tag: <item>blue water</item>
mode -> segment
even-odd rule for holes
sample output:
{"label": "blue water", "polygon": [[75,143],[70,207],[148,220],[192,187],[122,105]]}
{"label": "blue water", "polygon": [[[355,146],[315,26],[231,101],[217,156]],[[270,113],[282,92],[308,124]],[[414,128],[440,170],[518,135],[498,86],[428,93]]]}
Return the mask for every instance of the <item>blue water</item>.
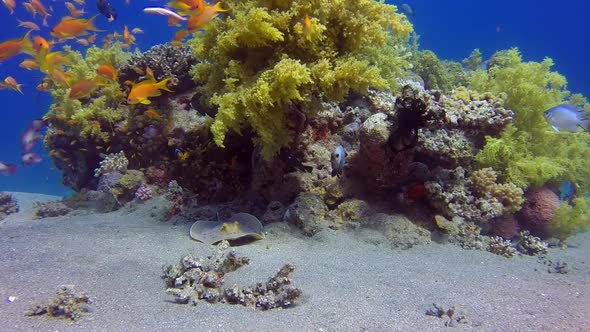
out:
{"label": "blue water", "polygon": [[[510,1],[506,0],[486,1],[446,1],[417,0],[408,2],[417,14],[411,19],[419,36],[421,48],[433,50],[440,58],[459,61],[468,56],[474,48],[480,48],[485,57],[489,57],[494,51],[519,46],[525,59],[538,61],[549,55],[557,63],[554,69],[567,76],[570,90],[590,97],[590,40],[587,33],[588,28],[584,23],[590,10],[590,4],[583,1],[567,1],[559,2],[544,0]],[[18,67],[24,56],[20,56],[0,63],[0,78],[12,76],[23,85],[24,96],[9,90],[0,90],[0,97],[2,101],[0,128],[0,160],[11,163],[19,163],[21,150],[20,136],[31,120],[41,117],[46,111],[51,102],[48,95],[36,92],[35,86],[40,82],[41,74],[34,71],[30,72]],[[116,31],[121,32],[125,24],[130,28],[141,27],[146,33],[137,37],[137,46],[143,51],[153,45],[171,40],[175,29],[167,27],[164,18],[146,15],[140,10],[144,7],[157,5],[159,2],[131,0],[130,7],[125,6],[124,1],[114,0],[113,3],[120,17],[114,22],[109,24],[103,16],[96,17],[97,27],[108,32]],[[60,183],[60,172],[54,169],[42,146],[38,144],[35,150],[45,159],[41,164],[20,168],[16,176],[0,176],[0,190],[37,192],[64,195],[69,190]],[[13,16],[4,7],[0,8],[0,41],[22,36],[26,30],[17,27],[16,18],[27,21],[31,17],[20,4]],[[46,6],[52,5],[55,11],[48,21],[51,28],[67,12],[62,1],[53,2],[45,1]],[[92,14],[97,12],[93,0],[89,0],[85,9]],[[49,39],[48,28],[40,34]],[[388,3],[401,4],[397,1],[387,1]]]}

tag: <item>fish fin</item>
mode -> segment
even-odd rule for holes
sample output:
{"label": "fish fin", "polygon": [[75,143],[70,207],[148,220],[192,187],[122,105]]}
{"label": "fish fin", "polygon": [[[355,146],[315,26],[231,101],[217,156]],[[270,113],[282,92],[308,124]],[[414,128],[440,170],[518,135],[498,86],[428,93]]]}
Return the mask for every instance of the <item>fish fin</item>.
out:
{"label": "fish fin", "polygon": [[168,77],[161,81],[157,83],[157,85],[158,89],[163,90],[170,92],[175,92],[171,90],[167,87],[167,83],[173,78]]}
{"label": "fish fin", "polygon": [[585,119],[585,118],[580,122],[579,127],[580,127],[586,131],[590,131],[590,119]]}
{"label": "fish fin", "polygon": [[560,132],[560,130],[557,126],[553,125],[552,126],[552,127],[555,131]]}
{"label": "fish fin", "polygon": [[142,100],[141,99],[140,103],[146,105],[152,104],[150,103],[152,102],[148,99],[146,98]]}

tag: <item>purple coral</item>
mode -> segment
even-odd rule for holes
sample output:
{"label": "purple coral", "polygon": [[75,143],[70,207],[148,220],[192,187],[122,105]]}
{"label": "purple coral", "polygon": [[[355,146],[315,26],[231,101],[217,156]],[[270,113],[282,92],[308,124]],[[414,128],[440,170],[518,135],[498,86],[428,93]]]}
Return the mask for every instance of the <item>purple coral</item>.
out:
{"label": "purple coral", "polygon": [[152,189],[148,186],[144,184],[141,184],[135,193],[135,198],[141,201],[145,201],[150,199],[153,197],[153,193]]}

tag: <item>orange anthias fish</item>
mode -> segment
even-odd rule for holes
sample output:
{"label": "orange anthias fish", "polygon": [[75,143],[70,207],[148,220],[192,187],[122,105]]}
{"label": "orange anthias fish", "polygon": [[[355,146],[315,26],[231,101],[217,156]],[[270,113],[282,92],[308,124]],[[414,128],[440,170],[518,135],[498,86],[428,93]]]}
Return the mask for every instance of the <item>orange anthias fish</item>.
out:
{"label": "orange anthias fish", "polygon": [[311,42],[312,40],[311,33],[312,35],[313,29],[313,25],[311,20],[307,14],[304,19],[303,26],[303,33],[306,39]]}
{"label": "orange anthias fish", "polygon": [[49,73],[49,75],[54,81],[59,83],[64,86],[70,86],[70,82],[72,78],[70,74],[64,72],[56,68],[53,68]]}
{"label": "orange anthias fish", "polygon": [[79,36],[88,34],[88,31],[93,31],[100,32],[94,25],[94,20],[96,17],[96,15],[89,19],[69,19],[63,18],[51,31],[51,35],[56,38],[61,39],[71,39],[75,38]]}
{"label": "orange anthias fish", "polygon": [[71,17],[76,18],[81,16],[85,14],[86,12],[82,9],[77,9],[73,3],[69,2],[65,2],[65,6],[66,6],[69,12]]}
{"label": "orange anthias fish", "polygon": [[50,44],[42,37],[38,36],[35,36],[33,40],[33,48],[36,54],[37,55],[39,55],[46,56],[50,48]]}
{"label": "orange anthias fish", "polygon": [[51,16],[48,12],[46,8],[40,0],[30,0],[29,2],[32,6],[34,8],[35,12],[36,13],[43,17],[43,25],[47,27],[47,19],[50,15]]}
{"label": "orange anthias fish", "polygon": [[8,9],[10,12],[10,14],[13,14],[15,10],[16,6],[15,0],[2,0],[4,4]]}
{"label": "orange anthias fish", "polygon": [[72,86],[69,94],[69,98],[74,99],[78,99],[86,97],[90,95],[99,85],[94,78],[90,80],[83,80],[79,81]]}
{"label": "orange anthias fish", "polygon": [[21,53],[26,53],[32,55],[34,51],[29,37],[30,31],[24,35],[23,39],[14,39],[10,40],[0,43],[0,62],[15,56]]}
{"label": "orange anthias fish", "polygon": [[22,84],[18,84],[16,80],[13,77],[9,76],[5,78],[4,81],[3,87],[6,88],[16,91],[17,91],[22,94],[23,94],[22,90],[21,89]]}
{"label": "orange anthias fish", "polygon": [[161,121],[163,118],[157,111],[151,108],[144,112],[145,115],[152,119],[159,121]]}
{"label": "orange anthias fish", "polygon": [[24,68],[28,70],[38,69],[39,67],[39,66],[37,62],[31,59],[26,59],[28,60],[23,60],[19,65],[19,67]]}
{"label": "orange anthias fish", "polygon": [[223,9],[220,2],[218,2],[214,5],[205,5],[200,14],[195,15],[191,16],[187,23],[187,27],[188,31],[192,33],[201,29],[208,23],[219,15],[219,13],[228,11],[227,9]]}
{"label": "orange anthias fish", "polygon": [[126,101],[130,104],[151,104],[151,102],[148,98],[152,97],[156,97],[162,95],[160,90],[164,90],[170,92],[174,92],[168,89],[167,84],[172,78],[167,78],[159,82],[154,81],[156,80],[147,80],[137,83],[133,85]]}
{"label": "orange anthias fish", "polygon": [[116,70],[112,65],[108,64],[103,64],[97,68],[97,74],[110,80],[114,81],[118,81],[117,71]]}

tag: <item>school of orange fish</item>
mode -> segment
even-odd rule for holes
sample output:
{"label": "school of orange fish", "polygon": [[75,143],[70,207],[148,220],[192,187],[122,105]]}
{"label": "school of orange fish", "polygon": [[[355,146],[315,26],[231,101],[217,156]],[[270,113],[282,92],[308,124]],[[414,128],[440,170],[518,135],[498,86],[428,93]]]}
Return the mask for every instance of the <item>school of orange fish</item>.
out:
{"label": "school of orange fish", "polygon": [[[48,26],[48,18],[52,16],[53,10],[52,6],[45,6],[42,0],[29,0],[21,4],[32,17],[32,21],[23,21],[17,18],[18,26],[28,29],[23,37],[0,42],[0,63],[22,54],[29,56],[20,63],[19,67],[28,70],[39,70],[44,76],[42,82],[36,86],[38,91],[47,91],[54,86],[70,88],[66,98],[77,99],[88,97],[100,87],[112,82],[118,82],[118,74],[112,63],[101,64],[97,69],[95,78],[90,79],[76,80],[68,70],[69,57],[61,51],[52,51],[56,46],[74,42],[84,46],[94,45],[97,37],[102,31],[95,28],[94,21],[97,15],[87,18],[81,18],[88,13],[84,10],[85,0],[73,0],[73,2],[63,2],[70,15],[64,16],[48,33],[54,38],[49,41],[42,36],[44,30],[33,20],[40,19],[43,27]],[[174,0],[161,7],[152,7],[143,9],[146,14],[162,15],[168,18],[168,25],[180,27],[171,43],[176,46],[181,45],[186,37],[201,30],[221,13],[226,11],[219,2],[212,5],[200,0]],[[160,96],[161,90],[172,92],[167,86],[170,77],[158,82],[150,69],[146,67],[143,79],[138,82],[124,82],[132,86],[126,99],[121,104],[151,104],[149,98]],[[21,138],[24,151],[21,156],[21,164],[26,165],[40,163],[41,157],[30,150],[41,137],[40,132],[46,124],[41,120],[35,120],[23,134]],[[110,48],[116,41],[124,48],[130,48],[136,41],[135,35],[144,33],[139,27],[129,30],[126,25],[122,33],[114,32],[107,34],[103,40],[103,48]],[[21,85],[13,77],[9,76],[0,81],[0,89],[14,90],[22,94]],[[15,175],[18,166],[0,161],[0,174]],[[13,16],[17,10],[15,0],[1,0]],[[150,108],[148,116],[158,118],[159,114]],[[143,74],[143,69],[136,69]],[[186,27],[182,27],[182,23],[186,23]]]}

